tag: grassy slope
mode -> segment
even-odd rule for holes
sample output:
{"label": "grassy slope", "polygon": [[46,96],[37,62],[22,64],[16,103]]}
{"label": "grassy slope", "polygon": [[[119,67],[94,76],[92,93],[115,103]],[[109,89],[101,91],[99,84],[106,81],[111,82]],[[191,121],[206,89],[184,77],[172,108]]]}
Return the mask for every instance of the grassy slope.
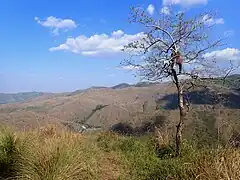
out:
{"label": "grassy slope", "polygon": [[240,175],[240,149],[225,148],[211,149],[208,147],[201,149],[186,141],[184,143],[182,156],[177,158],[173,156],[172,145],[167,134],[160,134],[158,130],[154,136],[145,136],[139,137],[127,136],[123,136],[108,132],[84,135],[72,133],[50,127],[49,128],[28,132],[23,132],[11,133],[11,131],[2,129],[0,135],[0,176],[4,179],[10,178],[15,179],[53,180],[98,179],[108,180],[112,179],[134,179],[138,180],[153,179],[216,179],[239,179]]}

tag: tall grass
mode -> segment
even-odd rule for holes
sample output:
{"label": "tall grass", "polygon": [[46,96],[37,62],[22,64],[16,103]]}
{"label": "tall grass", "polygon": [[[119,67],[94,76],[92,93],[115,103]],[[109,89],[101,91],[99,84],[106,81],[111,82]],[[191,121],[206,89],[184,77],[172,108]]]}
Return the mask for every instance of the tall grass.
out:
{"label": "tall grass", "polygon": [[109,132],[104,132],[86,135],[76,134],[52,127],[46,128],[29,132],[16,132],[4,129],[0,129],[0,179],[59,180],[100,179],[104,180],[123,179],[129,180],[130,179],[142,180],[149,179],[209,179],[240,179],[240,150],[231,148],[226,149],[212,149],[208,148],[202,149],[188,141],[184,141],[183,146],[183,152],[181,157],[175,157],[172,143],[166,132],[157,131],[154,136],[145,136],[139,137],[123,136]]}
{"label": "tall grass", "polygon": [[14,177],[17,175],[17,171],[19,167],[19,150],[17,147],[18,143],[17,139],[15,135],[8,132],[4,132],[4,135],[2,132],[0,135],[0,178],[7,178]]}

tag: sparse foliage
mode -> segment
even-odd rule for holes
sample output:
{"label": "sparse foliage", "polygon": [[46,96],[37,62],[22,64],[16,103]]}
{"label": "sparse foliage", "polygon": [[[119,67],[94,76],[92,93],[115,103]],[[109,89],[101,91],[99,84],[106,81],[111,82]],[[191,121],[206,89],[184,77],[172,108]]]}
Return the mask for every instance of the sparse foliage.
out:
{"label": "sparse foliage", "polygon": [[[131,10],[130,22],[143,26],[144,32],[139,39],[126,45],[123,50],[129,54],[129,58],[125,59],[122,64],[128,66],[135,67],[139,76],[150,81],[160,81],[170,77],[176,86],[178,94],[178,103],[180,114],[180,120],[177,126],[176,140],[177,154],[181,153],[180,152],[181,136],[185,117],[189,107],[188,99],[184,95],[184,90],[187,91],[201,82],[201,77],[215,77],[227,75],[235,68],[230,63],[230,68],[221,67],[215,58],[206,58],[206,53],[223,45],[224,38],[214,38],[211,34],[215,24],[210,21],[215,18],[216,14],[211,12],[202,13],[192,17],[187,12],[181,12],[166,14],[159,14],[157,18],[149,15],[140,7],[132,7]],[[179,51],[183,60],[183,72],[178,73],[176,69],[176,59]]]}

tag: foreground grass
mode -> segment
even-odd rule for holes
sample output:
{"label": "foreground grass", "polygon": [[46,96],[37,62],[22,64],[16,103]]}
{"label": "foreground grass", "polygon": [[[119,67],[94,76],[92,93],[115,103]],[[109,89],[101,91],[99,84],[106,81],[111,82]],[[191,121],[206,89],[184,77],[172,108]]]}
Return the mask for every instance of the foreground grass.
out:
{"label": "foreground grass", "polygon": [[102,179],[134,179],[138,180],[145,179],[224,179],[240,179],[240,150],[236,149],[200,149],[195,147],[192,143],[184,142],[183,147],[183,152],[181,157],[175,157],[170,142],[167,138],[157,134],[154,138],[150,136],[136,137],[127,137],[108,132],[86,135],[82,135],[68,132],[51,127],[31,132],[19,132],[15,134],[12,130],[0,129],[0,179],[22,179],[47,180]]}

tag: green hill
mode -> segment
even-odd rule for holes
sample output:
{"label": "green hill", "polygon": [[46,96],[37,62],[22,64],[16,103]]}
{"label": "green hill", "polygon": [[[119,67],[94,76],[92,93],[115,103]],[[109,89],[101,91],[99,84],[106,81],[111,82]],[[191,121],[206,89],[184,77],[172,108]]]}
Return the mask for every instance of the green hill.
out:
{"label": "green hill", "polygon": [[219,85],[221,85],[228,88],[236,90],[239,90],[240,88],[240,74],[235,74],[231,75],[225,78],[219,78],[211,79],[207,79]]}

